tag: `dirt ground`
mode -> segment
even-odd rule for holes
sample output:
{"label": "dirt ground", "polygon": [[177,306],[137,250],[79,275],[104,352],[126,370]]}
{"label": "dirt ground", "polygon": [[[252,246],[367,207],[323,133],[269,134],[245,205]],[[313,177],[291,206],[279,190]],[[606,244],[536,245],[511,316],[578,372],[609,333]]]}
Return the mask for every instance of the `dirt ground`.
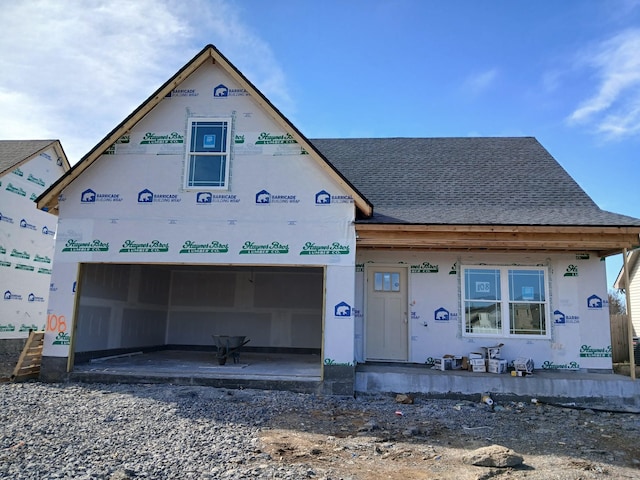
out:
{"label": "dirt ground", "polygon": [[[406,480],[437,479],[482,480],[490,478],[511,479],[640,479],[640,414],[603,412],[579,407],[563,408],[556,406],[510,402],[491,408],[479,402],[467,401],[416,399],[414,404],[399,404],[391,397],[371,404],[364,403],[361,409],[345,409],[338,403],[326,410],[309,411],[302,408],[280,416],[261,436],[264,451],[274,460],[287,464],[295,463],[307,466],[310,478],[371,480],[378,479]],[[512,468],[480,467],[463,463],[463,456],[476,448],[498,444],[511,449],[524,458],[522,465]]]}

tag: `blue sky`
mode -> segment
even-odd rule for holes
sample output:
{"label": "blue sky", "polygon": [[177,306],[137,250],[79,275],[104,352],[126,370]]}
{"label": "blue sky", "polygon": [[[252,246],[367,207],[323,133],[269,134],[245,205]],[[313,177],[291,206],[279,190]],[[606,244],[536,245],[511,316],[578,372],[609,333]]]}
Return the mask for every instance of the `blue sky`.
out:
{"label": "blue sky", "polygon": [[[603,209],[640,218],[639,168],[640,153],[640,0],[532,0],[528,1],[450,0],[318,0],[193,0],[81,1],[26,0],[2,3],[3,32],[0,36],[0,139],[59,138],[73,164],[209,42],[215,45],[308,137],[475,136],[535,136]],[[619,255],[607,260],[608,285],[612,284],[622,263]]]}

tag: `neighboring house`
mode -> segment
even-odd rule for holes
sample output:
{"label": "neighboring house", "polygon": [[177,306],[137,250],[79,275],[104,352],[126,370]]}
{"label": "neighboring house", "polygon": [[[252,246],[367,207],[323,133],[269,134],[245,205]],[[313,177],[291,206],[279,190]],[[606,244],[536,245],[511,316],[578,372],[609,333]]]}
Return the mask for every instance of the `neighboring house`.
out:
{"label": "neighboring house", "polygon": [[56,140],[0,140],[0,291],[4,294],[0,307],[0,339],[15,339],[26,338],[31,330],[44,330],[47,319],[47,304],[49,295],[54,252],[57,218],[36,208],[35,200],[41,194],[70,167],[60,142]]}
{"label": "neighboring house", "polygon": [[[634,250],[627,256],[627,267],[629,274],[629,287],[630,305],[627,306],[627,312],[631,314],[631,318],[633,326],[633,336],[636,337],[640,336],[640,250]],[[626,293],[627,287],[623,265],[614,283],[614,288],[625,291]]]}
{"label": "neighboring house", "polygon": [[60,215],[52,282],[58,287],[50,299],[51,328],[46,333],[41,378],[62,379],[74,355],[86,358],[138,350],[212,345],[211,335],[249,335],[252,347],[287,352],[318,352],[327,392],[352,392],[357,362],[423,363],[446,354],[461,355],[502,342],[504,358],[528,357],[540,368],[612,370],[604,257],[638,244],[640,220],[600,210],[534,138],[471,138],[307,139],[214,46],[207,46],[138,108],[38,199],[38,206]]}

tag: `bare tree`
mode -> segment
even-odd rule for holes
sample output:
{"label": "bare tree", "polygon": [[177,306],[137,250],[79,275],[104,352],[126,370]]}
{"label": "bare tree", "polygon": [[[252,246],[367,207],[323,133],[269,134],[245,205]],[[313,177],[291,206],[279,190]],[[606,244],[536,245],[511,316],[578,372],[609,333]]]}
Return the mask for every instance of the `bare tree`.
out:
{"label": "bare tree", "polygon": [[622,314],[626,314],[626,306],[625,297],[623,293],[619,290],[609,290],[608,294],[609,310],[610,315]]}

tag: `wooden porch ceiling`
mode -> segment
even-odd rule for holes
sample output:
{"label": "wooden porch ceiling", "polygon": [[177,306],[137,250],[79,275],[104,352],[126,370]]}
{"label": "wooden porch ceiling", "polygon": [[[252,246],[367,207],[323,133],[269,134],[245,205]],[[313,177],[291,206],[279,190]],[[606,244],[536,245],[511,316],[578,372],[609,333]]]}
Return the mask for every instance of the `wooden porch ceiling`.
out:
{"label": "wooden porch ceiling", "polygon": [[385,248],[443,250],[510,251],[573,252],[589,251],[596,252],[600,257],[621,253],[624,248],[630,249],[640,245],[640,227],[626,227],[578,226],[572,227],[534,226],[419,225],[375,224],[356,224],[356,244],[358,248]]}

